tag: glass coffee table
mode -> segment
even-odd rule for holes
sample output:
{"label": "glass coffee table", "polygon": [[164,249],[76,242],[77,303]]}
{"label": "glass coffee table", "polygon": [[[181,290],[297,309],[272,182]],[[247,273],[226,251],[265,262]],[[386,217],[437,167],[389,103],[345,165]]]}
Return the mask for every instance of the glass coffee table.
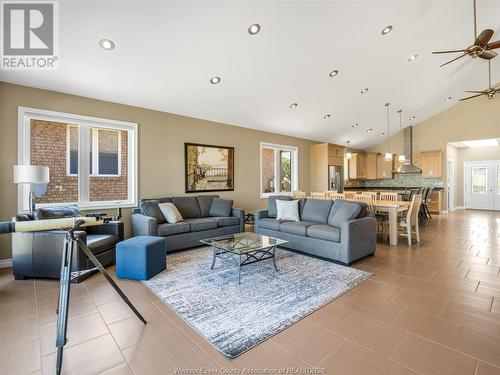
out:
{"label": "glass coffee table", "polygon": [[227,262],[228,261],[235,262],[238,267],[238,284],[240,284],[241,278],[241,269],[243,266],[269,259],[272,259],[275,272],[278,272],[275,255],[276,247],[290,242],[276,238],[265,236],[251,232],[244,232],[235,234],[205,239],[199,241],[205,244],[211,246],[213,252],[211,269],[215,267],[216,259],[220,259]]}

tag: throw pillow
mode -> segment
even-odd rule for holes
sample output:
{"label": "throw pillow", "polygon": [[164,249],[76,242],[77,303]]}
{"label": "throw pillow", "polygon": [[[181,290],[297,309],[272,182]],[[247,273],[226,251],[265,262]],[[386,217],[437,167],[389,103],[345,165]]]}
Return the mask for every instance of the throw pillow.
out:
{"label": "throw pillow", "polygon": [[279,220],[296,221],[296,222],[300,221],[298,205],[299,201],[297,200],[286,201],[284,200],[276,200],[277,210],[277,214],[276,219]]}
{"label": "throw pillow", "polygon": [[232,210],[233,200],[229,200],[221,198],[214,198],[209,212],[209,216],[214,217],[227,217],[231,216]]}
{"label": "throw pillow", "polygon": [[268,217],[272,218],[276,218],[277,214],[276,201],[279,200],[284,200],[289,201],[293,199],[289,196],[270,196],[268,199]]}
{"label": "throw pillow", "polygon": [[161,203],[160,202],[159,207],[163,215],[168,223],[176,223],[184,220],[183,219],[183,218],[174,204],[172,203],[166,202],[168,203]]}
{"label": "throw pillow", "polygon": [[142,214],[147,216],[154,217],[157,221],[158,225],[166,222],[165,218],[159,207],[159,201],[154,199],[148,200],[150,199],[146,200],[142,200],[140,203],[140,209]]}

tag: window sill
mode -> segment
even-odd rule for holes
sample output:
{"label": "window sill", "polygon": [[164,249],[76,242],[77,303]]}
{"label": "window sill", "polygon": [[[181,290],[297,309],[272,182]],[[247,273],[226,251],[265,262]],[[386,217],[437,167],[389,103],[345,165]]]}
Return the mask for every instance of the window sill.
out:
{"label": "window sill", "polygon": [[137,207],[137,203],[128,201],[122,201],[116,202],[91,202],[83,204],[79,204],[78,202],[58,203],[47,203],[37,204],[36,207],[39,208],[53,207],[62,206],[73,205],[77,205],[81,211],[93,210],[100,209],[105,209],[128,208],[133,208]]}

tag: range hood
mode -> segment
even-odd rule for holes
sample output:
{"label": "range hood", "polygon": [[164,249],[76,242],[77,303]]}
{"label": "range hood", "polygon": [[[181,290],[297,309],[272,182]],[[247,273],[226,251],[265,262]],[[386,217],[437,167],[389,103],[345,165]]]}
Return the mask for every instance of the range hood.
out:
{"label": "range hood", "polygon": [[405,162],[396,169],[393,173],[404,174],[415,174],[422,173],[422,170],[412,164],[412,126],[403,129],[403,151],[405,158]]}

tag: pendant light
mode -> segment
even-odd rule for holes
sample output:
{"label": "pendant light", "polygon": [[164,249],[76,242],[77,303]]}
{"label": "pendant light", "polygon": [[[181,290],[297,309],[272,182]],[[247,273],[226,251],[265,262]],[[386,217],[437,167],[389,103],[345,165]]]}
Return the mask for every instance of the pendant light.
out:
{"label": "pendant light", "polygon": [[346,141],[345,156],[347,160],[351,160],[352,159],[352,155],[349,149],[350,140],[348,140]]}
{"label": "pendant light", "polygon": [[392,154],[390,151],[390,137],[389,130],[390,132],[389,125],[390,120],[389,117],[390,117],[389,113],[389,109],[390,103],[386,103],[385,106],[387,109],[387,143],[388,141],[387,148],[387,152],[385,155],[385,161],[392,161]]}
{"label": "pendant light", "polygon": [[402,111],[401,109],[398,111],[399,115],[400,125],[401,143],[401,152],[403,152],[399,155],[398,160],[399,162],[403,163],[406,161],[404,151],[404,140],[402,128]]}

